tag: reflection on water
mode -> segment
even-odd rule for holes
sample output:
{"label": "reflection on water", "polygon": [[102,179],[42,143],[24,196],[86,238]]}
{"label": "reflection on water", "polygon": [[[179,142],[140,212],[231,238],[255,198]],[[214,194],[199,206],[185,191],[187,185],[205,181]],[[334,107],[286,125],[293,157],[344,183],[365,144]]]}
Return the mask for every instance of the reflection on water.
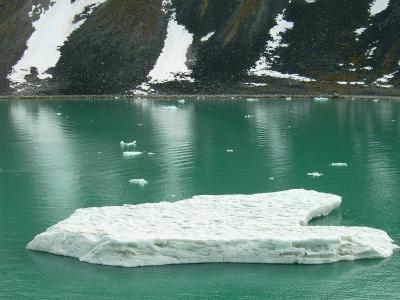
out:
{"label": "reflection on water", "polygon": [[[214,298],[280,298],[284,295],[317,297],[316,284],[328,298],[343,298],[356,295],[360,298],[396,298],[400,293],[397,274],[400,264],[398,253],[388,260],[355,262],[321,266],[209,265],[171,266],[133,269],[112,268],[83,264],[73,259],[29,252],[23,248],[33,236],[81,207],[176,200],[202,194],[254,193],[304,187],[343,196],[343,206],[330,216],[313,221],[312,225],[364,225],[384,229],[400,244],[400,222],[397,214],[400,206],[400,104],[388,101],[334,101],[319,103],[309,100],[247,102],[243,101],[187,101],[183,106],[174,101],[155,101],[143,99],[120,101],[1,101],[0,107],[0,296],[16,299],[16,295],[50,300],[56,291],[62,298],[73,295],[79,298],[89,295],[101,297],[180,297],[184,299],[201,295],[206,291]],[[123,159],[120,140],[137,140],[135,151],[144,151],[143,155],[130,159]],[[127,183],[131,178],[144,178],[150,182],[143,188]],[[331,168],[330,162],[348,162],[348,168]],[[323,177],[313,178],[304,175],[314,170],[323,173]],[[163,108],[172,105],[178,106],[177,110]],[[231,154],[226,149],[235,149]]]}

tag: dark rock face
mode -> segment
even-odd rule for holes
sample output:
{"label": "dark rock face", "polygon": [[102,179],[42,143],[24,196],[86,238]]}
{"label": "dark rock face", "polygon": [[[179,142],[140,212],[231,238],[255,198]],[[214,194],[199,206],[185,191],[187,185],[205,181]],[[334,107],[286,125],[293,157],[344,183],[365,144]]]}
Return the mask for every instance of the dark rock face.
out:
{"label": "dark rock face", "polygon": [[60,84],[58,92],[64,94],[97,94],[120,93],[131,89],[145,80],[147,75],[154,65],[162,49],[166,33],[167,17],[161,12],[161,0],[113,0],[100,5],[80,28],[71,34],[67,43],[61,48],[61,58],[53,72],[55,78]]}
{"label": "dark rock face", "polygon": [[[17,86],[7,79],[13,68],[23,55],[29,38],[35,29],[33,23],[58,0],[0,0],[0,94],[100,94],[129,93],[139,85],[148,81],[150,72],[154,67],[163,49],[167,34],[168,21],[172,18],[192,35],[193,40],[186,53],[186,64],[191,71],[190,75],[194,83],[178,81],[150,84],[157,90],[165,92],[222,92],[247,81],[268,83],[268,87],[253,89],[258,92],[275,92],[288,85],[298,90],[337,86],[337,81],[363,82],[365,87],[381,84],[391,86],[397,91],[400,87],[400,0],[390,0],[388,8],[372,16],[369,11],[374,0],[319,0],[312,2],[304,0],[231,0],[107,0],[96,7],[88,6],[81,15],[76,15],[74,22],[83,21],[82,25],[70,34],[60,49],[61,56],[56,65],[47,71],[53,77],[49,79],[39,79],[35,67],[30,68],[30,74],[25,77],[26,82]],[[298,74],[315,79],[315,83],[306,83],[285,79],[279,79],[248,73],[263,55],[272,70],[287,74]],[[270,31],[277,23],[278,14],[293,26],[281,32],[281,43],[285,45],[267,52],[267,44],[272,38]],[[380,80],[385,74],[387,80]],[[207,35],[212,36],[205,41]]]}

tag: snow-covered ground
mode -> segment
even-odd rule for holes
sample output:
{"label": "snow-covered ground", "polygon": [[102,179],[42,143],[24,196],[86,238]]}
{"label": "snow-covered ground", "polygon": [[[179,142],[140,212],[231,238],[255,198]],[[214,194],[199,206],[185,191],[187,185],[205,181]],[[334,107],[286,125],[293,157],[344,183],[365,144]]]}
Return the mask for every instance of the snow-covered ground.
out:
{"label": "snow-covered ground", "polygon": [[276,16],[275,21],[276,24],[270,29],[269,34],[271,38],[267,43],[266,48],[264,53],[255,64],[248,72],[249,75],[264,76],[279,78],[283,78],[306,82],[313,81],[313,79],[303,76],[296,74],[288,74],[273,70],[272,69],[272,65],[275,60],[280,57],[276,54],[276,50],[284,47],[288,47],[289,45],[283,42],[283,34],[288,30],[293,29],[294,23],[284,19],[285,15],[285,8],[281,13]]}
{"label": "snow-covered ground", "polygon": [[75,257],[82,261],[99,264],[131,267],[151,265],[215,262],[274,263],[293,263],[316,264],[365,258],[381,258],[390,256],[397,247],[384,231],[366,227],[306,226],[310,219],[328,214],[341,205],[341,197],[334,195],[299,189],[272,193],[245,195],[198,196],[187,200],[149,204],[86,208],[77,210],[67,219],[56,224],[37,236],[27,245],[28,249]]}
{"label": "snow-covered ground", "polygon": [[188,48],[192,44],[193,36],[184,26],[177,23],[175,13],[172,13],[167,28],[167,35],[165,40],[163,49],[155,65],[148,75],[151,83],[158,83],[177,80],[184,80],[193,81],[190,77],[191,71],[186,65]]}
{"label": "snow-covered ground", "polygon": [[[25,82],[25,76],[30,74],[30,69],[33,67],[37,69],[39,79],[51,78],[51,74],[46,73],[48,69],[56,66],[61,54],[59,49],[66,41],[72,32],[79,28],[87,19],[82,17],[79,21],[75,22],[75,18],[79,16],[84,12],[86,8],[90,8],[85,14],[90,15],[93,11],[95,7],[108,0],[78,0],[74,1],[58,0],[51,0],[50,7],[46,10],[41,10],[41,13],[37,20],[32,22],[34,31],[27,42],[27,47],[22,57],[13,68],[11,73],[8,77],[12,84],[16,85]],[[34,5],[29,16],[33,18],[33,11],[37,11],[37,6]]]}

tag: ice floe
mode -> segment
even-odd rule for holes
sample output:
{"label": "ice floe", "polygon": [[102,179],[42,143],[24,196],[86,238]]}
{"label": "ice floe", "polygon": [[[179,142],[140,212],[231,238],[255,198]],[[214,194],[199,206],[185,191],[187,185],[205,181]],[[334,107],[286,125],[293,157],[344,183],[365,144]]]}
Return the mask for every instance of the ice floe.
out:
{"label": "ice floe", "polygon": [[144,187],[147,183],[148,185],[148,181],[142,178],[143,179],[133,179],[129,180],[129,183],[132,184],[138,185],[142,187]]}
{"label": "ice floe", "polygon": [[246,101],[249,102],[256,102],[260,100],[257,98],[247,98]]}
{"label": "ice floe", "polygon": [[127,142],[121,141],[120,142],[120,146],[122,149],[132,147],[136,147],[137,143],[137,142],[135,139],[134,141],[126,143]]}
{"label": "ice floe", "polygon": [[305,174],[308,176],[315,177],[319,177],[323,176],[323,174],[318,172],[310,172]]}
{"label": "ice floe", "polygon": [[180,104],[185,104],[186,101],[183,99],[176,101]]}
{"label": "ice floe", "polygon": [[317,96],[319,97],[315,97],[314,100],[318,102],[325,102],[329,100],[329,98],[325,97]]}
{"label": "ice floe", "polygon": [[235,152],[234,151],[233,149],[227,149],[226,152],[231,153]]}
{"label": "ice floe", "polygon": [[288,263],[311,264],[332,263],[337,261],[370,258],[383,258],[391,256],[397,247],[384,231],[366,227],[320,226],[307,226],[308,221],[314,218],[327,215],[341,205],[341,197],[334,195],[299,189],[279,192],[248,195],[197,196],[190,199],[175,202],[86,208],[77,210],[68,218],[50,227],[44,232],[38,235],[27,245],[27,249],[47,252],[60,255],[75,257],[81,261],[98,264],[131,267],[154,265],[219,262],[252,263]]}
{"label": "ice floe", "polygon": [[123,152],[123,157],[128,158],[135,157],[143,154],[143,152],[135,151],[127,151]]}
{"label": "ice floe", "polygon": [[165,110],[172,111],[177,111],[178,109],[178,107],[174,105],[169,105],[171,106],[165,106],[161,107]]}
{"label": "ice floe", "polygon": [[346,163],[337,162],[333,162],[329,165],[332,167],[346,167],[349,165]]}
{"label": "ice floe", "polygon": [[[95,7],[108,0],[82,0],[78,1],[52,0],[47,10],[42,9],[41,13],[37,20],[32,23],[34,30],[27,42],[27,47],[22,57],[12,69],[8,77],[12,84],[18,84],[26,82],[25,76],[30,74],[32,66],[37,69],[39,79],[52,78],[51,74],[47,73],[48,69],[56,65],[60,57],[60,48],[65,42],[71,34],[85,22],[87,17],[76,20],[84,11],[86,16],[90,15],[93,11]],[[35,11],[35,6],[31,9]]]}

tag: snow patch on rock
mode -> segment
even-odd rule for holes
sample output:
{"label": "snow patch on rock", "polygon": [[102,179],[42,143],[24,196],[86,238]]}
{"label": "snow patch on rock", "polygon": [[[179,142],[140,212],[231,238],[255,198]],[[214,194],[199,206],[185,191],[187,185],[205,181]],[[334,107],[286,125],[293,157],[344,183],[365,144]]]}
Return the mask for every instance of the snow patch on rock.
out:
{"label": "snow patch on rock", "polygon": [[375,0],[371,5],[369,11],[371,17],[376,15],[387,9],[387,8],[389,4],[390,0]]}
{"label": "snow patch on rock", "polygon": [[[8,77],[14,87],[19,84],[26,83],[25,76],[31,74],[31,68],[36,68],[38,73],[37,78],[44,79],[53,77],[46,72],[50,67],[55,67],[61,55],[60,48],[68,38],[70,34],[80,27],[86,20],[84,17],[75,23],[75,18],[79,16],[88,8],[86,15],[90,15],[97,6],[108,0],[79,0],[75,1],[57,0],[52,0],[47,10],[42,9],[39,18],[32,23],[34,31],[27,41],[27,48],[21,58],[13,68]],[[34,5],[32,11],[38,8]],[[28,15],[33,16],[32,12]]]}
{"label": "snow patch on rock", "polygon": [[56,224],[37,236],[27,245],[27,249],[47,252],[60,255],[75,257],[84,262],[107,265],[130,267],[171,264],[221,262],[252,263],[294,263],[309,264],[332,263],[337,261],[367,258],[380,258],[389,257],[397,247],[385,232],[377,229],[361,227],[321,226],[305,226],[313,218],[327,215],[341,204],[341,197],[334,195],[299,189],[272,193],[244,195],[196,196],[190,199],[174,202],[162,202],[154,204],[145,204],[86,208],[76,210],[69,218]]}
{"label": "snow patch on rock", "polygon": [[154,67],[148,75],[150,83],[159,83],[177,80],[180,81],[184,80],[193,82],[193,80],[189,75],[193,72],[186,66],[188,48],[192,44],[193,36],[183,25],[179,25],[176,20],[176,15],[173,11],[169,20],[167,28],[167,34],[162,51]]}

